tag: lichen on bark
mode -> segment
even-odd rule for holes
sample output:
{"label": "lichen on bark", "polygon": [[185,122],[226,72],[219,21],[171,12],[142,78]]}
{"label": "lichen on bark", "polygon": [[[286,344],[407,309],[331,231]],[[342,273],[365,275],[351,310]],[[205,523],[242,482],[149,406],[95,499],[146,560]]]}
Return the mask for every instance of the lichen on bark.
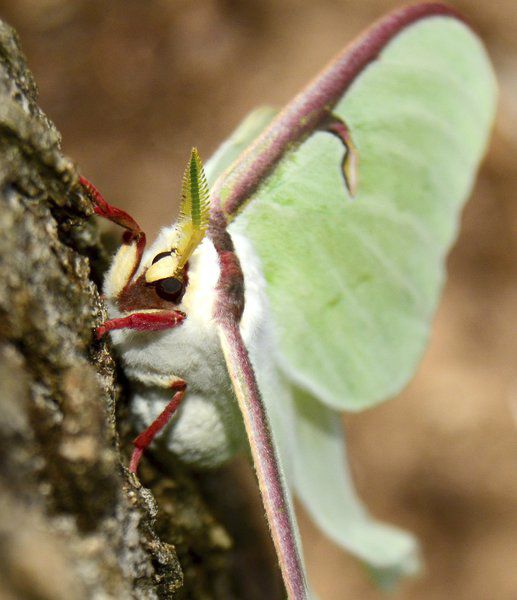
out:
{"label": "lichen on bark", "polygon": [[[94,342],[92,331],[107,315],[96,284],[106,258],[100,245],[90,203],[78,183],[78,167],[61,153],[59,132],[37,105],[35,82],[27,67],[14,30],[0,21],[0,349],[0,596],[7,598],[81,599],[86,598],[232,598],[227,578],[226,553],[232,542],[207,508],[194,482],[180,469],[165,481],[147,464],[147,480],[155,483],[155,494],[162,509],[158,518],[156,498],[124,467],[128,456],[121,456],[116,423],[117,382],[115,365],[107,344]],[[174,544],[180,548],[182,568]],[[192,559],[192,546],[198,559]]]}

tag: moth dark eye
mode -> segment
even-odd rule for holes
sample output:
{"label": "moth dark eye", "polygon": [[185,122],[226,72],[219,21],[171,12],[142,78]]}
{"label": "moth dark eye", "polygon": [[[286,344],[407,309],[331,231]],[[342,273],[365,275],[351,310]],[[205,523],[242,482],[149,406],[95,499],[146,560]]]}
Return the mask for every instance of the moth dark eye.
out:
{"label": "moth dark eye", "polygon": [[159,296],[169,301],[173,302],[178,303],[183,293],[184,289],[184,285],[182,281],[178,279],[173,277],[169,277],[158,281],[155,284],[155,288]]}

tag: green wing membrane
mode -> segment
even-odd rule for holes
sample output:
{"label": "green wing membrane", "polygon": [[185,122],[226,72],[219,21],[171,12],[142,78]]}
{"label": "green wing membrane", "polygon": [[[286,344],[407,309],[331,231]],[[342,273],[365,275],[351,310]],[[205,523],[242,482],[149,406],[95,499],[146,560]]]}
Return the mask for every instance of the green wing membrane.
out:
{"label": "green wing membrane", "polygon": [[[410,378],[423,352],[445,274],[445,257],[457,231],[459,214],[473,184],[476,170],[484,151],[495,109],[496,87],[490,63],[477,36],[444,6],[429,4],[404,8],[391,14],[349,48],[347,57],[339,57],[340,70],[330,68],[275,118],[268,108],[254,112],[219,150],[205,169],[212,188],[212,215],[231,221],[229,233],[240,233],[251,240],[262,262],[279,353],[270,348],[250,352],[284,478],[317,524],[335,542],[369,564],[381,582],[388,584],[399,575],[417,571],[419,555],[417,541],[405,532],[375,520],[361,504],[346,466],[345,447],[337,410],[360,410],[396,394]],[[358,157],[356,198],[351,198],[343,174],[344,142],[315,125],[326,122],[320,118],[328,103],[334,117],[345,123]],[[338,100],[328,92],[350,65],[355,70],[363,46],[393,30],[398,31],[350,82],[343,80],[344,93]]]}
{"label": "green wing membrane", "polygon": [[283,156],[230,226],[230,232],[241,232],[251,239],[262,262],[281,351],[282,366],[291,380],[334,409],[360,410],[397,393],[408,380],[422,354],[444,278],[444,259],[457,231],[459,212],[471,189],[477,166],[484,151],[495,105],[495,82],[485,51],[472,31],[455,17],[435,16],[420,20],[398,33],[354,81],[331,112],[346,123],[359,156],[357,197],[351,198],[345,185],[341,167],[345,148],[338,138],[324,131],[315,131]]}
{"label": "green wing membrane", "polygon": [[294,474],[294,483],[297,494],[315,523],[335,542],[369,564],[379,583],[387,587],[402,574],[409,575],[415,574],[420,568],[419,551],[415,538],[402,530],[372,518],[361,502],[355,490],[346,460],[346,453],[339,414],[324,406],[302,390],[295,389],[294,396],[296,410],[297,458]]}

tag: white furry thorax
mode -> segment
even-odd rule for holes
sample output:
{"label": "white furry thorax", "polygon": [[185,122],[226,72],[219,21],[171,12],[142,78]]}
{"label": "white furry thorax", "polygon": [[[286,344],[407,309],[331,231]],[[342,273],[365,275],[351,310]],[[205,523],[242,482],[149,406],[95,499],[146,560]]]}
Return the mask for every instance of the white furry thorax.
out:
{"label": "white furry thorax", "polygon": [[[177,416],[160,437],[156,446],[166,448],[188,463],[203,467],[216,466],[230,458],[243,444],[243,427],[238,407],[232,392],[213,314],[220,271],[218,255],[210,239],[206,238],[196,250],[189,261],[188,284],[180,305],[173,307],[186,313],[186,319],[176,328],[160,331],[140,332],[127,329],[111,331],[112,340],[121,358],[127,377],[136,383],[132,407],[139,428],[146,428],[171,398],[170,385],[175,379],[183,379],[187,384],[187,393]],[[248,240],[236,233],[233,238],[237,255],[240,259],[245,281],[245,308],[240,327],[244,340],[253,356],[253,347],[263,339],[267,307],[264,282],[259,262]],[[162,230],[156,241],[145,253],[135,279],[141,274],[159,252],[170,249],[173,227]],[[109,318],[123,316],[114,303],[108,299]],[[113,273],[108,272],[104,290],[110,290]]]}

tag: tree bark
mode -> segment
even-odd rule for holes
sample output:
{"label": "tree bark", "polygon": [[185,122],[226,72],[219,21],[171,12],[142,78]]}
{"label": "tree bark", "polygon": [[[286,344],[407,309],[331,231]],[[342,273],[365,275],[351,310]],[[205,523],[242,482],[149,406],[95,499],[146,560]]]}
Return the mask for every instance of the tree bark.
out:
{"label": "tree bark", "polygon": [[124,404],[115,400],[120,386],[108,344],[95,342],[91,331],[107,316],[97,286],[106,263],[93,219],[91,205],[78,184],[77,167],[61,153],[59,132],[36,104],[36,88],[12,28],[0,22],[0,323],[0,597],[65,600],[88,598],[233,598],[228,557],[232,543],[225,529],[215,520],[203,500],[195,481],[178,467],[168,479],[161,478],[158,470],[148,461],[143,474],[153,494],[126,470],[131,431],[127,424],[120,432],[124,457],[120,452],[116,422],[124,422]]}

